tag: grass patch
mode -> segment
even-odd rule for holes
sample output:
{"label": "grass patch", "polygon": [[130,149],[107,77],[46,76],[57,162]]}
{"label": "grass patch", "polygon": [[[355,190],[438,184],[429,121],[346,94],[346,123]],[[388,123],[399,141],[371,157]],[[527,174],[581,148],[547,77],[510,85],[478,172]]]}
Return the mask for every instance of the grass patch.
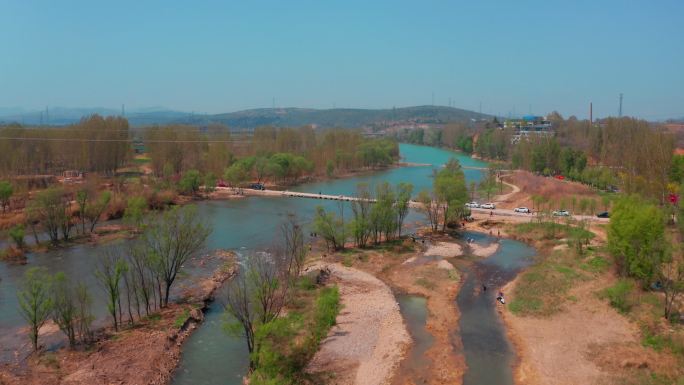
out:
{"label": "grass patch", "polygon": [[296,312],[290,312],[286,315],[266,324],[260,325],[256,330],[255,341],[258,345],[253,357],[257,367],[250,375],[250,384],[281,384],[286,385],[303,383],[305,378],[303,371],[307,364],[319,348],[320,343],[334,324],[337,316],[341,308],[338,287],[327,287],[318,291],[316,296],[309,299],[306,307]]}
{"label": "grass patch", "polygon": [[431,281],[423,277],[416,279],[415,283],[428,289],[431,290],[435,289],[436,285]]}
{"label": "grass patch", "polygon": [[634,304],[631,298],[631,294],[634,289],[634,284],[629,280],[621,279],[614,285],[603,290],[599,294],[600,297],[608,300],[611,306],[618,310],[620,313],[625,314],[629,312]]}
{"label": "grass patch", "polygon": [[46,352],[40,356],[39,361],[41,365],[55,369],[59,369],[60,365],[57,354],[54,352]]}
{"label": "grass patch", "polygon": [[549,256],[540,260],[537,264],[521,274],[512,293],[509,308],[513,313],[523,316],[529,315],[540,316],[547,316],[558,312],[562,307],[563,303],[570,298],[567,294],[574,282],[586,278],[578,267],[579,262],[575,256],[575,252],[568,250],[554,252]]}
{"label": "grass patch", "polygon": [[342,265],[346,267],[352,267],[353,263],[353,259],[351,255],[345,255],[342,262]]}
{"label": "grass patch", "polygon": [[138,157],[134,158],[133,162],[138,165],[143,165],[151,162],[151,158],[147,157]]}
{"label": "grass patch", "polygon": [[609,266],[609,261],[604,258],[600,256],[596,256],[589,259],[586,263],[582,263],[580,266],[583,270],[594,273],[602,273],[608,270]]}
{"label": "grass patch", "polygon": [[573,239],[581,239],[590,240],[594,238],[595,234],[585,229],[566,224],[550,222],[528,222],[513,225],[513,232],[514,234],[535,240],[557,240],[566,238]]}
{"label": "grass patch", "polygon": [[174,321],[173,326],[176,329],[180,329],[185,323],[186,322],[190,315],[190,310],[187,308],[183,309],[183,313],[178,315]]}

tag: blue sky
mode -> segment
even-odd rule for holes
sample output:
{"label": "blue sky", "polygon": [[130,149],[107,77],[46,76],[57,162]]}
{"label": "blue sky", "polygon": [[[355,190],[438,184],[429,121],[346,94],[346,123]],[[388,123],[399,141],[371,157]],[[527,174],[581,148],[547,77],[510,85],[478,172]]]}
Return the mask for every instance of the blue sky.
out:
{"label": "blue sky", "polygon": [[0,0],[0,106],[41,109],[46,106],[119,108],[123,102],[128,108],[160,106],[187,111],[215,113],[270,106],[274,97],[277,107],[347,107],[380,108],[430,104],[449,105],[476,110],[498,114],[559,111],[565,116],[587,117],[588,103],[593,100],[595,116],[617,115],[619,93],[624,93],[623,113],[653,119],[684,116],[684,2],[676,0],[648,1],[611,0],[589,1],[369,1],[152,1]]}

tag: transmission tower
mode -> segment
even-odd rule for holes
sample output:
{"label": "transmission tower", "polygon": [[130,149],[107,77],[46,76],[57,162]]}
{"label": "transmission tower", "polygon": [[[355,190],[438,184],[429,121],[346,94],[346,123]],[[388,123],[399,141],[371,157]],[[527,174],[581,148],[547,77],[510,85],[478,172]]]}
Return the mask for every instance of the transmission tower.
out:
{"label": "transmission tower", "polygon": [[622,111],[623,95],[621,92],[619,95],[619,117],[622,117]]}

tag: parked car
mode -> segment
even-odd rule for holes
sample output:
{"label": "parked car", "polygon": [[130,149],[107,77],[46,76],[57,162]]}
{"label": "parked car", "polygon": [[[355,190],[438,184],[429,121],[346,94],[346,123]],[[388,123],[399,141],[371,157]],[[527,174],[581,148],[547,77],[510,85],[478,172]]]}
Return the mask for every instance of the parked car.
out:
{"label": "parked car", "polygon": [[466,203],[465,206],[471,208],[480,208],[480,205],[476,202],[468,202],[470,203]]}
{"label": "parked car", "polygon": [[609,217],[609,212],[605,211],[604,212],[598,213],[596,216],[599,218],[609,218],[610,216]]}
{"label": "parked car", "polygon": [[259,183],[252,183],[251,185],[250,183],[250,188],[256,190],[265,190],[265,186],[263,184]]}
{"label": "parked car", "polygon": [[486,204],[482,204],[480,207],[484,209],[490,209],[492,210],[496,208],[494,204],[492,203],[484,203]]}
{"label": "parked car", "polygon": [[525,207],[518,207],[514,209],[514,212],[523,213],[531,213],[531,210],[529,208]]}
{"label": "parked car", "polygon": [[566,210],[560,210],[556,211],[553,211],[552,215],[553,214],[555,216],[564,216],[562,217],[570,216],[570,213]]}

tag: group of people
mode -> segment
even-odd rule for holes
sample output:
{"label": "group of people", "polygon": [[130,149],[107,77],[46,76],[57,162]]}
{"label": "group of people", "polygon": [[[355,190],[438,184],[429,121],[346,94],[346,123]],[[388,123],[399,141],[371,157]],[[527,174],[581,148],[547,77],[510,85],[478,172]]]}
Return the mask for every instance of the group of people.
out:
{"label": "group of people", "polygon": [[[496,300],[502,303],[503,304],[505,304],[504,293],[501,291],[499,291],[497,295]],[[487,291],[487,287],[484,283],[482,286],[482,292],[486,292]]]}

